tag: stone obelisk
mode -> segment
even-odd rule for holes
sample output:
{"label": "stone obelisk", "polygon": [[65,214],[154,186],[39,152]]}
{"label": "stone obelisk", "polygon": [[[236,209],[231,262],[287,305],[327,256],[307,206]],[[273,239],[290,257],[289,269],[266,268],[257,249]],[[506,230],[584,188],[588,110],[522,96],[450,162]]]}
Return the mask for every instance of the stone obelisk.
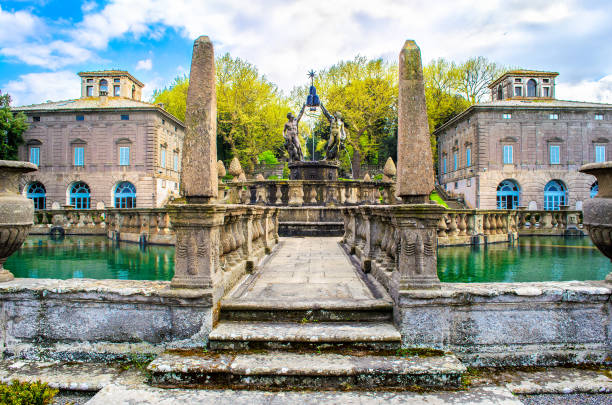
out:
{"label": "stone obelisk", "polygon": [[187,203],[207,203],[217,198],[218,193],[216,135],[216,109],[215,64],[213,44],[208,36],[201,36],[194,41],[186,110],[186,129],[185,133],[182,160],[181,188],[186,198]]}
{"label": "stone obelisk", "polygon": [[428,203],[430,193],[434,190],[434,173],[426,106],[422,65],[420,49],[414,40],[407,40],[402,49],[399,56],[398,136],[397,195],[406,203]]}
{"label": "stone obelisk", "polygon": [[170,285],[174,288],[208,289],[215,295],[214,289],[223,289],[218,281],[221,277],[219,265],[220,227],[223,223],[225,207],[214,203],[218,194],[216,143],[216,110],[215,65],[213,45],[208,36],[200,36],[194,43],[186,111],[186,128],[183,146],[181,188],[186,198],[186,203],[173,203],[168,205],[168,210],[172,224],[176,234],[175,273]]}

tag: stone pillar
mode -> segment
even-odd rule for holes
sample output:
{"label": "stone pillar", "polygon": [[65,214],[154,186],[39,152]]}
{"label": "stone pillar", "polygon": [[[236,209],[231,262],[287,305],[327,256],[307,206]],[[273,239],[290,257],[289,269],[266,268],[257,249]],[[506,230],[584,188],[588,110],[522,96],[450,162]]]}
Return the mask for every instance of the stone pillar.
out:
{"label": "stone pillar", "polygon": [[181,184],[187,203],[207,203],[217,198],[218,193],[216,133],[216,117],[215,64],[213,45],[210,39],[206,36],[201,36],[194,42],[185,120],[186,128],[183,145]]}
{"label": "stone pillar", "polygon": [[433,164],[425,99],[423,75],[420,50],[414,40],[407,40],[399,55],[398,139],[397,188],[399,197],[406,203],[426,203],[429,199],[429,195],[434,188],[434,177]]}
{"label": "stone pillar", "polygon": [[303,182],[300,180],[289,181],[288,202],[288,206],[302,206],[304,202],[303,197],[304,197],[303,186]]}
{"label": "stone pillar", "polygon": [[439,288],[440,283],[437,273],[437,226],[445,209],[441,206],[428,204],[418,205],[400,205],[391,207],[393,222],[397,227],[400,235],[399,244],[398,271],[394,272],[394,285],[399,291],[409,289],[432,288]]}
{"label": "stone pillar", "polygon": [[219,264],[220,250],[220,229],[224,222],[225,207],[221,205],[187,204],[170,204],[168,208],[176,235],[175,273],[171,283],[172,288],[211,288],[216,284],[217,278],[221,277]]}

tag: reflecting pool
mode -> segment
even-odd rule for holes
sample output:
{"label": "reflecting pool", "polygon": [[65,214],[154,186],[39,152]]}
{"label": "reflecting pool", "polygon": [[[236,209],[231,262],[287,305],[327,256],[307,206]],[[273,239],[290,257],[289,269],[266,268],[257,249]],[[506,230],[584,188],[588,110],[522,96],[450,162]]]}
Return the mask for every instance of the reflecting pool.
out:
{"label": "reflecting pool", "polygon": [[465,246],[457,247],[442,247],[438,249],[438,274],[441,281],[446,282],[517,282],[589,280],[603,280],[612,269],[611,261],[600,253],[588,237],[523,236],[514,244],[498,244],[476,247]]}
{"label": "reflecting pool", "polygon": [[9,269],[16,277],[31,278],[53,278],[58,279],[81,278],[105,279],[148,280],[169,280],[173,277],[174,265],[174,246],[149,246],[142,248],[137,244],[127,243],[116,243],[103,236],[67,236],[60,240],[54,240],[46,236],[38,236],[34,235],[28,237],[23,246],[6,261],[5,268]]}

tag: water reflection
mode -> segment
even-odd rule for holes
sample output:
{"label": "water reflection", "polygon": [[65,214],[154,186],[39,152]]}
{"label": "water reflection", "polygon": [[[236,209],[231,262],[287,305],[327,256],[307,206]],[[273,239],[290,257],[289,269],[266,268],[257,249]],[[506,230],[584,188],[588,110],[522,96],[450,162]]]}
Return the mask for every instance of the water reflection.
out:
{"label": "water reflection", "polygon": [[74,236],[52,239],[46,236],[30,236],[21,248],[7,260],[5,267],[11,270],[16,277],[65,279],[72,278],[149,280],[169,280],[173,277],[174,255],[174,246],[152,246],[142,247],[137,244],[121,243],[114,242],[104,237],[92,236],[78,237]]}
{"label": "water reflection", "polygon": [[611,262],[595,248],[588,237],[537,237],[521,237],[518,241],[511,244],[498,244],[483,246],[442,247],[438,251],[438,274],[442,282],[519,282],[540,281],[603,280],[611,270]]}

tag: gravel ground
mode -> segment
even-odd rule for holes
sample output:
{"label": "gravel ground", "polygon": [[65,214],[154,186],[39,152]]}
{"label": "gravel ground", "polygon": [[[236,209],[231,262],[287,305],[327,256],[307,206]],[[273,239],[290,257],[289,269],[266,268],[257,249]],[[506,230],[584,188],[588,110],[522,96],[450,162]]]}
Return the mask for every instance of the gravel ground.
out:
{"label": "gravel ground", "polygon": [[523,403],[527,405],[612,405],[612,394],[542,394],[538,395],[517,395]]}
{"label": "gravel ground", "polygon": [[61,390],[54,398],[52,405],[83,405],[93,397],[97,393],[90,391],[71,391]]}

